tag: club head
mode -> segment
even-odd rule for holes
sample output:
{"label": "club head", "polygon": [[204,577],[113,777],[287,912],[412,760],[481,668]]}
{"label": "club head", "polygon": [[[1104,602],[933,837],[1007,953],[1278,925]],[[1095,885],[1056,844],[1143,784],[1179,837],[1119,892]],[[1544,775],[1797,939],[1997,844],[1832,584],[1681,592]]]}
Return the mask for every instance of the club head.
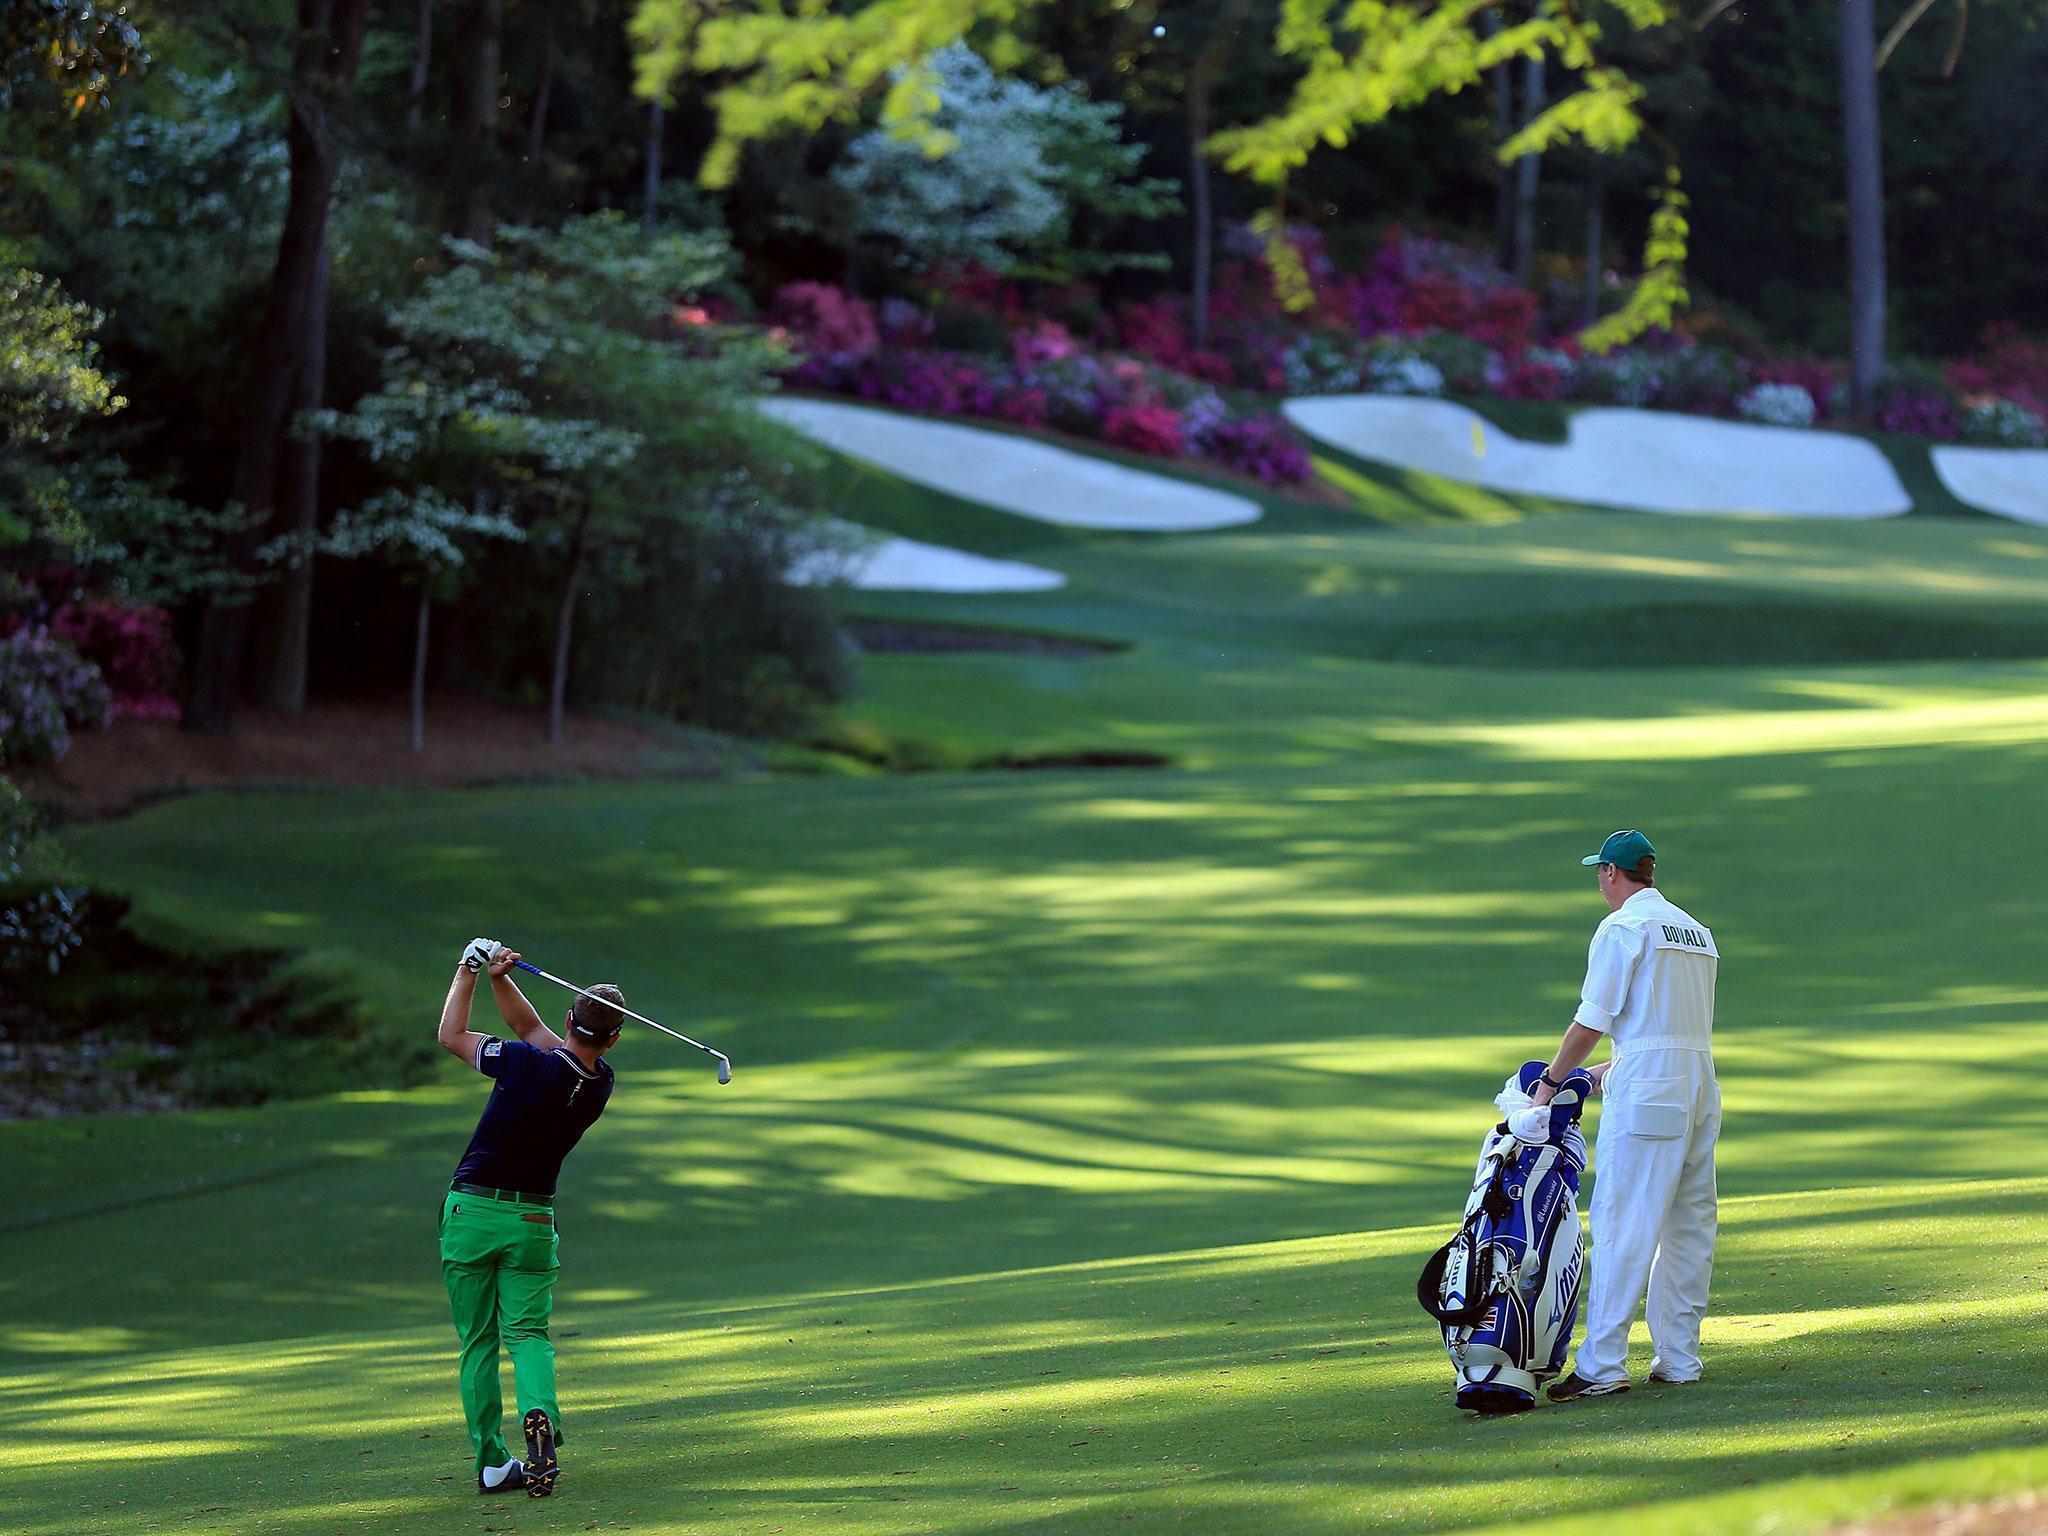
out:
{"label": "club head", "polygon": [[731,1077],[731,1068],[729,1059],[722,1055],[716,1056],[717,1064],[717,1081],[722,1085],[729,1084]]}

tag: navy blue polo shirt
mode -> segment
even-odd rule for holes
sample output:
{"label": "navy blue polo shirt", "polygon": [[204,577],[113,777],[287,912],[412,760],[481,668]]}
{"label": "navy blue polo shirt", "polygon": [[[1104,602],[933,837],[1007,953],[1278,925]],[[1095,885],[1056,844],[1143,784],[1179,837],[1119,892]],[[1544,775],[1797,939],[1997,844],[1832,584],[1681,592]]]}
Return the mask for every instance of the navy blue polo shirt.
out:
{"label": "navy blue polo shirt", "polygon": [[496,1082],[453,1180],[490,1187],[553,1195],[564,1158],[605,1109],[615,1084],[610,1064],[600,1061],[595,1072],[586,1069],[566,1047],[547,1051],[518,1040],[486,1039],[478,1050],[477,1068]]}

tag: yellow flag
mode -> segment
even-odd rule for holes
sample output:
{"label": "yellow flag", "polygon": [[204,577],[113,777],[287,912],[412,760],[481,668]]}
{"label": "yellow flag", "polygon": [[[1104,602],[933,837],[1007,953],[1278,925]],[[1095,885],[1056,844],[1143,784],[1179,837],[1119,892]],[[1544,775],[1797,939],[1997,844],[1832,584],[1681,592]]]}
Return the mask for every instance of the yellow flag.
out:
{"label": "yellow flag", "polygon": [[1483,421],[1475,417],[1471,424],[1471,439],[1474,459],[1483,459],[1486,452],[1486,441]]}

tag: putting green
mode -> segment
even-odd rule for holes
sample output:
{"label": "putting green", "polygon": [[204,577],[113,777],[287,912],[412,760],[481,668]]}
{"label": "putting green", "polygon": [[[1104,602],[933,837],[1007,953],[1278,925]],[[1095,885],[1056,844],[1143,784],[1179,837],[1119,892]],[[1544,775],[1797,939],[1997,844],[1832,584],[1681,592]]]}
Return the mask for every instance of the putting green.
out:
{"label": "putting green", "polygon": [[[730,1089],[658,1036],[627,1036],[615,1106],[568,1165],[558,1331],[569,1444],[556,1500],[478,1499],[469,1487],[431,1214],[482,1095],[474,1077],[245,1111],[0,1126],[12,1178],[0,1288],[0,1529],[36,1536],[85,1531],[1084,1531],[1795,1531],[1898,1504],[2048,1483],[2032,1354],[2048,1316],[2048,1182],[2028,1157],[2048,1047],[2038,795],[2048,758],[2047,535],[1958,518],[1839,528],[1567,514],[1499,524],[1371,521],[1375,508],[1277,509],[1251,532],[1189,538],[1032,533],[860,473],[845,509],[898,532],[1063,570],[1057,594],[858,599],[868,613],[1096,634],[1132,645],[1120,654],[877,656],[839,731],[961,762],[993,750],[1148,749],[1175,769],[199,797],[66,834],[87,872],[134,895],[156,933],[285,947],[353,988],[396,1037],[426,1035],[461,942],[491,930],[732,1052]],[[1673,895],[1714,925],[1723,947],[1724,1223],[1704,1385],[1482,1423],[1452,1412],[1448,1365],[1411,1296],[1415,1268],[1453,1222],[1501,1075],[1557,1038],[1599,906],[1575,857],[1627,822],[1654,832]],[[1887,660],[1899,632],[1938,660]],[[2016,660],[1971,660],[1957,633]]]}

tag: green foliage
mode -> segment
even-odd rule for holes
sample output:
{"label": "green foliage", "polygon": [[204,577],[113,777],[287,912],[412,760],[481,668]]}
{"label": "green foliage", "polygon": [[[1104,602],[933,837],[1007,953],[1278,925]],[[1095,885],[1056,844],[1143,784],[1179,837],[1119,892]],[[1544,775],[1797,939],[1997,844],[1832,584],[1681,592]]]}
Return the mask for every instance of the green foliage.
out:
{"label": "green foliage", "polygon": [[936,102],[928,119],[933,136],[923,141],[898,129],[877,127],[853,141],[832,179],[848,195],[855,231],[886,239],[904,264],[920,271],[956,261],[1056,278],[1125,266],[1164,266],[1164,257],[1080,252],[1074,241],[1075,216],[1152,218],[1178,207],[1175,182],[1137,177],[1145,146],[1121,142],[1118,104],[1091,102],[1070,84],[1041,89],[1025,81],[999,78],[979,54],[955,44],[914,67],[930,81]]}
{"label": "green foliage", "polygon": [[32,971],[54,976],[82,942],[76,916],[86,893],[83,887],[52,879],[53,850],[39,838],[38,820],[15,784],[0,776],[0,976]]}
{"label": "green foliage", "polygon": [[[1581,80],[1501,150],[1502,159],[1574,142],[1608,155],[1627,149],[1645,134],[1640,87],[1595,53],[1595,36],[1569,0],[1537,0],[1529,14],[1486,37],[1478,22],[1499,0],[1282,0],[1272,47],[1302,70],[1285,105],[1256,121],[1211,135],[1207,147],[1231,171],[1275,191],[1262,225],[1280,299],[1293,310],[1310,303],[1308,280],[1284,238],[1286,184],[1319,147],[1344,147],[1361,127],[1478,84],[1488,68],[1518,57],[1552,54]],[[886,79],[881,121],[894,137],[935,157],[952,149],[957,137],[941,119],[943,99],[932,51],[982,26],[1006,25],[1047,0],[882,0],[843,13],[822,2],[791,13],[761,0],[744,10],[715,9],[704,0],[642,0],[633,24],[643,92],[665,95],[682,74],[723,75],[716,91],[717,135],[701,171],[707,185],[729,185],[744,144],[850,117]],[[1655,325],[1683,301],[1684,219],[1680,216],[1675,151],[1660,142],[1669,169],[1645,257],[1644,286],[1591,337],[1604,348]],[[1663,0],[1627,0],[1613,9],[1625,24],[1639,30],[1662,25],[1671,13]]]}
{"label": "green foliage", "polygon": [[151,355],[206,347],[233,324],[232,308],[259,290],[275,253],[288,173],[288,156],[275,106],[227,70],[201,75],[166,68],[71,161],[79,202],[51,231],[56,257],[112,316],[115,343]]}
{"label": "green foliage", "polygon": [[64,463],[80,425],[115,412],[126,404],[101,366],[96,334],[103,317],[89,306],[68,298],[58,283],[25,268],[0,269],[0,547],[38,537],[63,546],[81,547],[87,539],[87,528]]}
{"label": "green foliage", "polygon": [[109,106],[112,86],[126,75],[147,69],[149,58],[125,5],[109,5],[103,0],[11,0],[0,14],[0,111],[10,111],[31,87],[43,86],[73,114]]}
{"label": "green foliage", "polygon": [[[753,408],[787,355],[757,329],[678,324],[679,304],[727,278],[734,258],[720,233],[658,230],[651,238],[619,214],[594,214],[552,231],[506,226],[492,249],[452,241],[447,264],[387,315],[392,335],[376,386],[347,411],[322,411],[304,425],[355,447],[380,488],[309,547],[329,554],[378,554],[453,597],[457,570],[489,580],[491,622],[509,632],[486,667],[510,691],[542,676],[565,562],[580,554],[598,575],[582,625],[590,655],[577,670],[579,697],[723,722],[782,716],[791,693],[837,690],[829,629],[808,618],[823,599],[785,589],[783,549],[806,520],[817,455]],[[791,681],[750,706],[744,698],[761,668],[783,667]],[[303,551],[278,545],[274,558],[298,558]],[[748,610],[768,619],[735,623]]]}

